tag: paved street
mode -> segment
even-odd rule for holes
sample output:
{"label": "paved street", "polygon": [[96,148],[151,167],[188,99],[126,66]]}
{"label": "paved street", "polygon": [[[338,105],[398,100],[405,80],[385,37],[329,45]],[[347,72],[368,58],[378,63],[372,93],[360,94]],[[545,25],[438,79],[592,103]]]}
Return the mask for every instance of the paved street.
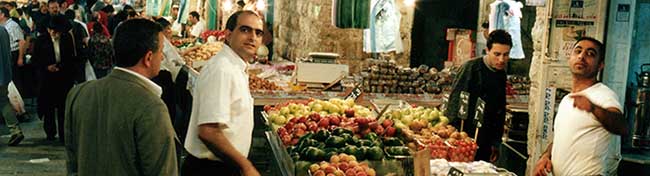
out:
{"label": "paved street", "polygon": [[37,118],[31,110],[30,117],[25,119],[20,125],[26,138],[17,146],[7,146],[6,142],[10,139],[9,132],[3,120],[0,120],[0,176],[54,176],[65,175],[65,154],[63,145],[57,142],[46,141],[44,132],[42,128],[43,122]]}

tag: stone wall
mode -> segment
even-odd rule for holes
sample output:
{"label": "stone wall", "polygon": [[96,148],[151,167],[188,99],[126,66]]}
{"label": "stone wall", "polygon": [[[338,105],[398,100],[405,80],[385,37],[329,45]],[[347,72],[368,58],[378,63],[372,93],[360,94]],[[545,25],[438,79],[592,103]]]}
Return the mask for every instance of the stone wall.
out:
{"label": "stone wall", "polygon": [[[274,4],[275,11],[274,14],[275,18],[273,27],[274,35],[273,45],[274,59],[280,57],[284,59],[292,60],[296,58],[308,57],[308,52],[332,52],[342,55],[338,63],[349,64],[352,72],[357,72],[362,65],[362,59],[371,57],[371,55],[363,52],[363,30],[359,29],[340,29],[332,25],[332,0],[276,0]],[[406,7],[401,0],[396,0],[401,12],[402,16],[400,28],[404,48],[404,52],[399,54],[393,54],[400,65],[408,66],[411,46],[411,30],[413,19],[413,7]]]}

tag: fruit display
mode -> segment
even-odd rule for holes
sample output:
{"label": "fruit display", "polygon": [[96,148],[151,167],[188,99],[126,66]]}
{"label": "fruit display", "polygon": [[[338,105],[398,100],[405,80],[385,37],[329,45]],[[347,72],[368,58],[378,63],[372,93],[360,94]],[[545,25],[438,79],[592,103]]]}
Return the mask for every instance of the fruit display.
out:
{"label": "fruit display", "polygon": [[443,113],[436,108],[431,109],[429,108],[418,107],[416,108],[408,108],[392,110],[385,114],[382,118],[395,120],[395,127],[401,129],[402,133],[408,141],[407,146],[418,150],[422,150],[426,148],[430,148],[432,158],[439,158],[462,162],[473,161],[477,148],[475,141],[469,137],[467,133],[463,132],[458,132],[456,128],[448,124],[449,120]]}
{"label": "fruit display", "polygon": [[364,92],[377,93],[398,93],[419,94],[426,93],[439,94],[444,90],[449,90],[453,81],[454,75],[449,68],[439,72],[436,68],[430,68],[426,65],[422,65],[417,68],[404,68],[399,66],[392,60],[370,60],[368,65],[362,72]]}
{"label": "fruit display", "polygon": [[335,115],[333,116],[358,117],[370,118],[373,114],[368,108],[355,104],[353,99],[344,100],[336,98],[333,98],[327,101],[319,100],[311,100],[298,103],[292,102],[285,102],[285,103],[273,106],[265,106],[265,110],[269,116],[269,120],[275,125],[280,126],[284,125],[293,118],[308,116],[316,113],[322,116]]}
{"label": "fruit display", "polygon": [[[321,129],[316,132],[308,132],[300,137],[294,146],[292,142],[284,145],[287,146],[287,151],[294,161],[302,160],[307,161],[321,161],[335,155],[344,153],[353,156],[359,160],[382,160],[384,157],[384,153],[383,148],[385,144],[381,140],[378,135],[372,132],[362,137],[353,133],[349,130],[341,128],[337,128],[333,130]],[[287,133],[281,136],[286,137]],[[284,132],[278,131],[279,134]]]}
{"label": "fruit display", "polygon": [[191,38],[180,38],[176,39],[173,39],[170,41],[172,45],[178,48],[181,48],[190,47],[194,45],[195,39]]}
{"label": "fruit display", "polygon": [[361,162],[357,161],[356,157],[352,155],[342,154],[331,156],[328,161],[322,161],[318,163],[315,163],[309,166],[309,171],[312,176],[324,176],[328,175],[341,176],[375,176],[376,174],[375,169],[371,168],[367,162]]}
{"label": "fruit display", "polygon": [[249,88],[252,90],[281,90],[281,88],[274,83],[264,79],[258,77],[254,75],[249,75]]}
{"label": "fruit display", "polygon": [[192,50],[183,55],[184,60],[185,59],[186,63],[190,64],[196,61],[201,61],[208,60],[223,48],[223,43],[221,42],[215,42],[213,43],[208,43],[198,46],[198,48]]}
{"label": "fruit display", "polygon": [[223,41],[225,38],[226,30],[208,30],[204,32],[200,35],[200,36],[203,41],[208,41],[208,39],[211,35],[212,36],[216,37],[216,40],[221,41]]}
{"label": "fruit display", "polygon": [[414,131],[418,131],[423,128],[430,126],[434,126],[438,124],[445,125],[449,122],[449,119],[440,111],[436,108],[431,108],[418,107],[414,108],[410,108],[396,109],[391,110],[384,114],[382,118],[389,119],[394,119],[396,128],[409,129]]}
{"label": "fruit display", "polygon": [[[451,167],[453,167],[459,170],[465,174],[489,174],[502,175],[497,171],[497,167],[490,163],[484,161],[466,162],[450,162],[446,160],[442,159],[435,159],[430,161],[430,167],[431,175],[436,176],[447,176]],[[506,175],[511,175],[509,174],[503,174]]]}

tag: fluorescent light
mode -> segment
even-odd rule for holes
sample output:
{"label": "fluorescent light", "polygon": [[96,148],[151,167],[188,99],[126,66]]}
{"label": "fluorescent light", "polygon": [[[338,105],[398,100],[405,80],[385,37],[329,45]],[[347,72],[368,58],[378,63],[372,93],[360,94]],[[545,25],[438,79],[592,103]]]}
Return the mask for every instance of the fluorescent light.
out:
{"label": "fluorescent light", "polygon": [[224,0],[223,5],[223,9],[226,11],[231,11],[233,8],[233,2],[230,0]]}
{"label": "fluorescent light", "polygon": [[262,11],[266,10],[266,2],[265,4],[264,0],[258,0],[256,3],[256,9],[260,11]]}
{"label": "fluorescent light", "polygon": [[415,5],[415,0],[404,0],[403,2],[406,6],[410,7],[414,7]]}

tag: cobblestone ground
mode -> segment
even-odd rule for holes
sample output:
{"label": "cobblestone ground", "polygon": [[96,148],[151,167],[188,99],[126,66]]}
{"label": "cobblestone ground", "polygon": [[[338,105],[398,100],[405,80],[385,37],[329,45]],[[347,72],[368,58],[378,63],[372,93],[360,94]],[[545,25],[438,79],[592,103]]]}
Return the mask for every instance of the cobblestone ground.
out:
{"label": "cobblestone ground", "polygon": [[20,125],[25,136],[24,140],[18,146],[7,146],[7,142],[10,137],[9,132],[3,120],[0,120],[0,176],[54,176],[65,175],[66,170],[65,165],[65,154],[63,144],[56,142],[45,140],[45,134],[42,127],[43,122],[37,118],[35,114],[32,110],[28,109],[29,112]]}

